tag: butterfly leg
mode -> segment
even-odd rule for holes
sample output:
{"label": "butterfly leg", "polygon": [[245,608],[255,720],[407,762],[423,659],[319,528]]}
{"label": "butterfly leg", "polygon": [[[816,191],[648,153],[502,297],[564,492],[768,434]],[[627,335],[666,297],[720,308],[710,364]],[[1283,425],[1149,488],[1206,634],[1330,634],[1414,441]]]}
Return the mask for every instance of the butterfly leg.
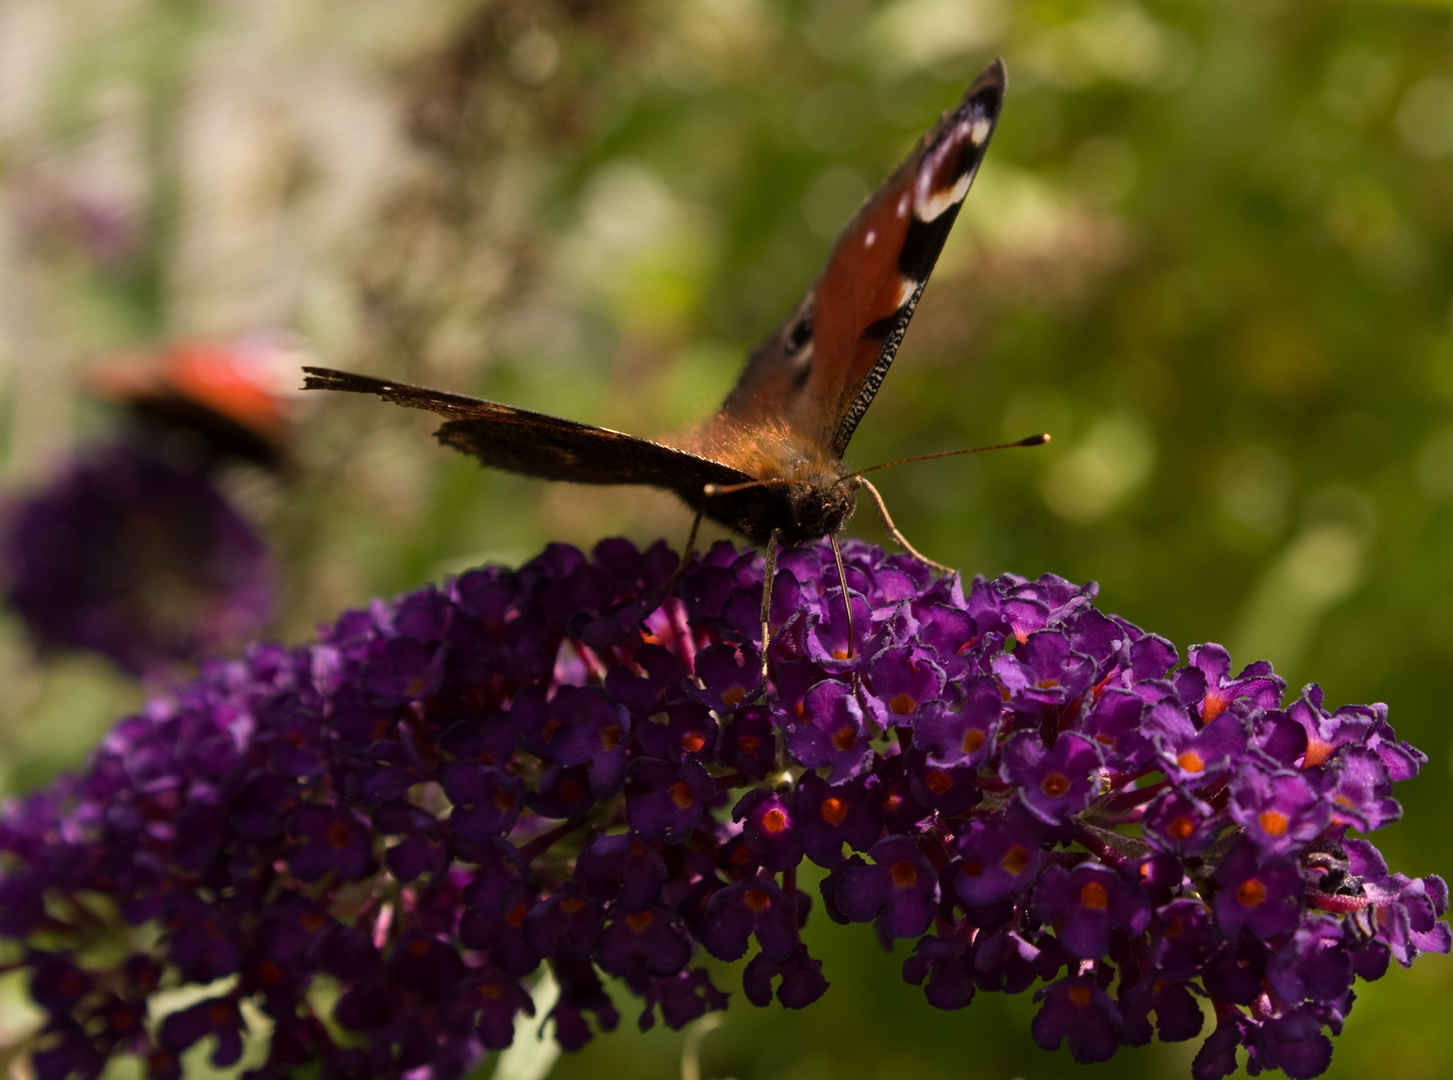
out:
{"label": "butterfly leg", "polygon": [[770,642],[770,611],[780,533],[774,529],[768,539],[765,554],[765,564],[762,599],[760,612],[761,630],[761,669],[762,685],[761,692],[765,697],[768,674],[768,649]]}
{"label": "butterfly leg", "polygon": [[855,655],[855,635],[854,622],[845,569],[836,535],[830,533],[828,537],[834,555],[838,576],[840,581],[847,619],[847,638],[848,642],[847,659],[852,659]]}
{"label": "butterfly leg", "polygon": [[698,511],[695,516],[678,566],[670,575],[660,588],[660,592],[663,598],[668,594],[687,569],[695,550],[700,525],[703,519],[703,512]]}
{"label": "butterfly leg", "polygon": [[953,568],[946,566],[928,558],[914,548],[895,526],[880,493],[869,481],[859,476],[858,483],[867,490],[875,505],[891,538],[902,547],[913,557],[923,564],[940,573],[948,574],[954,572]]}

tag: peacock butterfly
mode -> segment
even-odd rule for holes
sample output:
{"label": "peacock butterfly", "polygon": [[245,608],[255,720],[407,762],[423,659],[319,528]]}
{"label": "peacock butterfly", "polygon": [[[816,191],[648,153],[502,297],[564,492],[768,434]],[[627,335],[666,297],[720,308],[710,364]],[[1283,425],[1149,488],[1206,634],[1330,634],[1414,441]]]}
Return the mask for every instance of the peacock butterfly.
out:
{"label": "peacock butterfly", "polygon": [[[831,543],[853,514],[857,487],[868,490],[894,538],[921,561],[943,570],[911,548],[894,527],[875,488],[859,473],[848,472],[841,456],[891,366],[910,319],[986,150],[1001,108],[1007,76],[997,58],[978,75],[955,110],[947,112],[851,220],[837,241],[822,274],[787,320],[751,352],[741,375],[715,417],[676,446],[497,403],[320,367],[306,367],[306,388],[373,393],[394,403],[433,411],[448,418],[435,434],[440,441],[497,468],[546,479],[595,484],[647,484],[672,491],[693,509],[766,546],[769,584],[777,546],[828,536]],[[764,646],[768,596],[763,598]]]}

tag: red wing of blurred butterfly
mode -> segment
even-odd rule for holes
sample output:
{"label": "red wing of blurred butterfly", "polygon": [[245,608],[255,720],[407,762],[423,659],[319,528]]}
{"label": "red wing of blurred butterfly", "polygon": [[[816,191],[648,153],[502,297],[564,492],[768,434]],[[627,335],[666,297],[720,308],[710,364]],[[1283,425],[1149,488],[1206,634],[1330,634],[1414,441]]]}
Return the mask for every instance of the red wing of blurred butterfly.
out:
{"label": "red wing of blurred butterfly", "polygon": [[306,388],[372,393],[401,405],[429,410],[448,418],[435,434],[442,443],[477,457],[486,465],[540,478],[594,484],[647,484],[672,491],[693,508],[763,545],[775,536],[788,543],[835,535],[852,515],[855,492],[841,457],[890,367],[919,298],[982,159],[1000,111],[1005,85],[1005,68],[997,59],[979,74],[957,107],[944,115],[845,227],[819,279],[784,323],[752,351],[742,373],[717,415],[678,447],[484,400],[324,368],[306,367]]}

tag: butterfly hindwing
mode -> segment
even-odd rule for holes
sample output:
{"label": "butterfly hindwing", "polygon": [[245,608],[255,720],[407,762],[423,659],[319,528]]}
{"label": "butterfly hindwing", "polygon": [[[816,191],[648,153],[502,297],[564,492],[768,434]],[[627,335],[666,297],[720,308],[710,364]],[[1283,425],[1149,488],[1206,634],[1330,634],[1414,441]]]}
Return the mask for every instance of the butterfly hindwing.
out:
{"label": "butterfly hindwing", "polygon": [[692,505],[700,505],[706,484],[734,485],[752,478],[718,462],[648,440],[611,430],[465,396],[319,367],[306,367],[306,388],[371,393],[396,404],[432,411],[448,419],[435,433],[441,443],[479,458],[486,465],[540,478],[594,484],[647,484],[673,491]]}
{"label": "butterfly hindwing", "polygon": [[981,72],[958,105],[921,139],[915,150],[854,217],[839,238],[824,271],[792,316],[751,354],[740,379],[724,403],[720,419],[742,427],[781,422],[798,435],[839,458],[887,372],[922,291],[980,163],[999,114],[1005,86],[1004,66],[997,59]]}

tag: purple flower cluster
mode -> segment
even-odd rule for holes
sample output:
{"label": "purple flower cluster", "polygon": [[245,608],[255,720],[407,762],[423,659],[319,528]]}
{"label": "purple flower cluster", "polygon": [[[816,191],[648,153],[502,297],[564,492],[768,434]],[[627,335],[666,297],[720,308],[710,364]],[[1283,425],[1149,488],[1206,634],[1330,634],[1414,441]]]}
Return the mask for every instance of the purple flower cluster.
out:
{"label": "purple flower cluster", "polygon": [[[668,549],[607,540],[591,556],[557,545],[517,571],[486,568],[343,617],[311,646],[255,646],[243,661],[208,664],[201,677],[117,726],[83,772],[9,807],[0,823],[0,929],[47,1017],[29,1050],[39,1080],[96,1076],[114,1053],[138,1054],[154,1078],[178,1077],[182,1053],[209,1036],[215,1065],[235,1064],[244,1047],[246,1005],[272,1024],[262,1079],[321,1062],[325,1077],[459,1077],[487,1050],[510,1044],[518,1014],[534,1012],[525,980],[545,960],[562,990],[551,1014],[559,1042],[573,1050],[620,1019],[603,979],[615,978],[642,1002],[639,1024],[678,1027],[727,1001],[699,958],[747,959],[741,978],[747,1000],[803,1008],[823,995],[828,979],[799,936],[812,904],[797,877],[804,858],[824,868],[820,904],[836,922],[872,922],[881,941],[915,940],[903,972],[937,1008],[962,1008],[979,991],[1036,992],[1035,1040],[1092,1062],[1124,1046],[1200,1035],[1206,1002],[1217,1020],[1193,1065],[1197,1079],[1228,1075],[1245,1047],[1251,1066],[1309,1078],[1323,1071],[1352,1000],[1352,981],[1451,946],[1443,881],[1392,874],[1365,834],[1398,816],[1391,783],[1415,775],[1424,757],[1395,738],[1381,706],[1326,710],[1315,686],[1283,708],[1283,683],[1262,663],[1235,675],[1219,646],[1193,648],[1184,668],[1170,643],[1094,608],[1092,591],[1057,579],[935,580],[917,563],[856,542],[844,546],[854,636],[829,548],[814,543],[783,553],[772,592],[771,685],[759,686],[760,557],[719,543],[662,595],[677,559]],[[158,987],[209,986],[208,995],[158,1019],[147,1007]]]}
{"label": "purple flower cluster", "polygon": [[0,571],[6,603],[23,618],[40,645],[96,650],[136,675],[162,673],[202,653],[243,644],[259,634],[273,606],[271,565],[265,544],[216,487],[210,461],[165,435],[137,431],[119,441],[90,449],[43,490],[7,508],[0,534]]}

